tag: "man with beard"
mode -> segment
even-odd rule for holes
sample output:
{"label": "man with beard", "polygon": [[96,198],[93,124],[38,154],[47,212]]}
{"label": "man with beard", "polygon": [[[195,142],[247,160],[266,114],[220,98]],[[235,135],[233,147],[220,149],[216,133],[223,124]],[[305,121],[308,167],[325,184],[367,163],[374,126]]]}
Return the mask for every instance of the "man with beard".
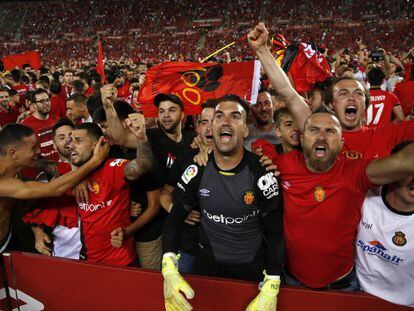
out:
{"label": "man with beard", "polygon": [[24,125],[11,123],[0,130],[0,252],[4,251],[11,237],[10,226],[10,214],[12,206],[16,203],[15,199],[20,199],[25,200],[46,197],[58,197],[63,195],[75,186],[93,170],[101,164],[108,154],[109,149],[106,144],[102,145],[103,141],[101,137],[93,150],[90,160],[86,162],[75,172],[71,172],[48,183],[36,182],[23,182],[15,177],[24,167],[33,167],[40,156],[40,149],[37,137],[32,129]]}
{"label": "man with beard", "polygon": [[[136,159],[130,161],[123,159],[107,159],[105,163],[91,174],[88,179],[92,189],[89,194],[89,203],[78,202],[78,210],[82,225],[81,231],[83,245],[80,258],[95,263],[104,263],[122,266],[136,265],[136,254],[131,233],[130,208],[130,185],[128,181],[135,180],[151,169],[153,161],[152,152],[145,133],[145,121],[143,116],[139,114],[132,114],[125,122],[136,138]],[[72,165],[79,167],[91,157],[93,148],[102,132],[98,125],[93,123],[85,123],[76,127],[72,133],[71,152],[71,161]]]}
{"label": "man with beard", "polygon": [[0,128],[9,123],[11,123],[16,122],[18,115],[19,117],[19,112],[17,107],[14,107],[10,105],[9,89],[2,87],[0,87]]}
{"label": "man with beard", "polygon": [[[192,160],[199,152],[200,148],[213,148],[213,139],[211,126],[213,121],[214,111],[216,104],[215,100],[208,100],[207,102],[202,104],[202,110],[197,128],[199,148],[190,150],[188,154],[179,162],[175,162],[172,168],[172,172],[169,177],[161,192],[161,196],[160,200],[163,207],[169,213],[173,205],[173,194],[174,188],[181,176],[183,163],[186,161]],[[179,251],[180,259],[178,263],[178,269],[180,273],[193,273],[195,262],[195,254],[198,242],[198,235],[200,216],[199,208],[197,207],[190,211],[182,228],[179,246]]]}
{"label": "man with beard", "polygon": [[[190,146],[195,136],[195,132],[185,131],[182,130],[183,121],[185,117],[183,104],[178,96],[171,94],[158,94],[154,100],[154,104],[158,109],[158,114],[159,128],[148,129],[146,134],[150,143],[155,157],[161,166],[164,183],[168,178],[173,164],[176,159],[181,158],[190,150]],[[136,148],[136,140],[132,134],[124,129],[117,115],[113,105],[116,100],[116,89],[111,85],[107,85],[101,88],[102,100],[107,120],[108,126],[116,144],[132,149]]]}
{"label": "man with beard", "polygon": [[[76,199],[71,195],[65,194],[64,196],[54,199],[44,199],[37,203],[36,207],[24,216],[24,221],[31,224],[35,237],[35,246],[36,250],[45,255],[69,258],[75,259],[79,259],[80,249],[81,249],[80,232],[78,225],[78,218],[76,208]],[[71,171],[70,160],[70,148],[71,134],[74,128],[70,120],[66,119],[62,119],[57,122],[53,128],[53,139],[54,147],[57,151],[59,156],[59,161],[57,164],[57,170],[61,176]],[[51,231],[50,236],[47,231]]]}
{"label": "man with beard", "polygon": [[[342,154],[347,157],[352,159],[363,158],[381,158],[389,155],[393,147],[402,141],[414,138],[414,120],[402,122],[396,124],[392,123],[375,129],[370,129],[363,125],[363,120],[365,112],[370,103],[369,90],[359,81],[352,77],[342,77],[332,82],[330,88],[326,91],[325,101],[334,111],[339,120],[343,130],[342,134],[344,139]],[[261,62],[276,92],[285,100],[287,107],[291,112],[294,117],[300,131],[303,132],[305,121],[311,113],[311,111],[305,101],[296,91],[292,86],[288,78],[282,69],[278,66],[266,45],[268,37],[268,33],[263,23],[259,23],[253,31],[255,39],[253,41],[249,39],[249,43]]]}
{"label": "man with beard", "polygon": [[275,145],[281,143],[275,133],[275,127],[273,122],[274,106],[270,95],[267,91],[263,90],[258,94],[257,101],[251,108],[254,123],[249,125],[249,135],[246,139],[244,143],[247,150],[251,151],[251,143],[258,139],[264,139]]}
{"label": "man with beard", "polygon": [[[217,100],[212,126],[214,148],[205,167],[189,161],[182,166],[184,172],[178,182],[173,206],[164,228],[163,237],[163,258],[164,294],[166,309],[190,310],[191,306],[178,291],[182,291],[188,299],[194,297],[194,292],[178,271],[177,254],[180,229],[189,212],[199,204],[201,215],[201,222],[195,272],[204,275],[258,281],[262,278],[262,270],[266,269],[264,281],[259,296],[249,305],[248,310],[271,310],[275,308],[280,282],[280,276],[284,255],[284,247],[282,229],[282,210],[278,182],[271,172],[267,172],[260,162],[258,156],[244,149],[243,140],[248,136],[248,127],[246,123],[249,106],[247,102],[235,95],[227,95]],[[262,237],[262,232],[266,238],[266,243]]]}
{"label": "man with beard", "polygon": [[[338,157],[343,147],[341,124],[336,116],[329,112],[320,111],[308,116],[303,122],[304,130],[301,140],[303,152],[293,151],[277,158],[276,163],[280,172],[284,194],[284,229],[287,257],[285,273],[287,285],[304,285],[317,289],[334,289],[353,290],[357,289],[354,265],[354,245],[356,229],[360,220],[362,203],[368,190],[378,185],[387,184],[414,174],[414,143],[399,152],[381,160],[363,159],[350,159]],[[365,98],[363,89],[353,80],[345,79],[333,91],[338,93],[340,104],[344,106],[352,104],[363,104]],[[261,23],[248,34],[249,42],[263,61],[265,69],[275,61],[267,58],[266,37],[265,25]],[[300,120],[305,117],[298,113],[302,104],[300,97],[293,96],[296,92],[292,89],[285,74],[281,91],[289,93],[294,97],[287,101],[293,114]],[[353,115],[345,118],[348,127],[356,122]],[[348,97],[350,102],[345,102]]]}
{"label": "man with beard", "polygon": [[[160,270],[162,253],[161,242],[161,232],[164,221],[158,217],[160,209],[160,189],[162,186],[158,170],[155,163],[153,169],[146,174],[130,184],[131,204],[132,207],[131,216],[135,219],[131,227],[131,234],[134,230],[135,246],[138,256],[140,267],[145,269]],[[105,111],[101,106],[95,111],[93,119],[95,123],[99,124],[111,148],[110,156],[116,158],[134,159],[136,155],[135,149],[129,149],[116,145],[113,138],[107,123]],[[115,101],[114,108],[124,128],[127,129],[126,120],[130,114],[134,113],[132,107],[125,102],[121,101]],[[142,212],[135,212],[137,205]]]}
{"label": "man with beard", "polygon": [[52,129],[54,125],[59,119],[56,115],[50,114],[51,102],[48,94],[46,90],[40,89],[36,89],[31,96],[31,100],[35,108],[34,113],[23,121],[22,124],[31,127],[35,132],[38,137],[40,144],[41,152],[41,156],[54,161],[58,160],[58,156],[56,150],[54,150],[53,145]]}

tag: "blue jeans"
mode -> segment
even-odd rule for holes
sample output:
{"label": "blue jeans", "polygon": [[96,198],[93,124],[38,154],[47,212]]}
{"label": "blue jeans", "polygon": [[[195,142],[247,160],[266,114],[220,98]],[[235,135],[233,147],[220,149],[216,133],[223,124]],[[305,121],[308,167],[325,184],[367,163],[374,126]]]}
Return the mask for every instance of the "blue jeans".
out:
{"label": "blue jeans", "polygon": [[192,255],[190,255],[181,251],[179,251],[180,257],[178,261],[178,269],[180,273],[183,273],[188,274],[193,273],[195,265],[195,259],[196,257]]}
{"label": "blue jeans", "polygon": [[[295,278],[288,272],[284,271],[283,275],[285,284],[288,285],[293,286],[297,286],[308,287],[305,285]],[[357,278],[356,273],[355,273],[349,286],[338,290],[348,292],[357,291],[361,291],[360,285]]]}

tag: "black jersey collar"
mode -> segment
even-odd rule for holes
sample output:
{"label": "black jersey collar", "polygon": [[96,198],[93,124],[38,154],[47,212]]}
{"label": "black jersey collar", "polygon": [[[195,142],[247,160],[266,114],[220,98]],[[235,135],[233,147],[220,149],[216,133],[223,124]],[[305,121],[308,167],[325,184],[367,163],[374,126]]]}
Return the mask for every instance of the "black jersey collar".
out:
{"label": "black jersey collar", "polygon": [[232,169],[228,170],[223,170],[218,167],[216,162],[214,158],[214,153],[212,152],[210,156],[211,156],[211,159],[216,170],[221,174],[225,176],[231,176],[236,174],[242,171],[245,166],[247,162],[248,152],[245,148],[244,150],[244,154],[242,159],[238,165]]}
{"label": "black jersey collar", "polygon": [[383,202],[388,209],[392,212],[399,215],[406,216],[410,216],[414,214],[414,211],[410,212],[406,211],[408,212],[399,211],[395,209],[390,205],[386,199],[386,195],[388,191],[388,190],[386,185],[382,187],[381,191],[381,195]]}

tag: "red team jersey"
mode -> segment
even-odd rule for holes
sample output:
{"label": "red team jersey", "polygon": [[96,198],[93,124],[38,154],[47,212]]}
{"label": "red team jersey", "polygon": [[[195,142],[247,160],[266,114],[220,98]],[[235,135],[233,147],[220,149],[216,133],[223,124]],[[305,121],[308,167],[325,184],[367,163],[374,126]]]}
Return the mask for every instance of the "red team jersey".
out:
{"label": "red team jersey", "polygon": [[49,118],[46,120],[40,120],[32,115],[27,118],[23,120],[22,124],[27,126],[33,129],[37,136],[40,144],[41,152],[42,157],[52,160],[57,161],[58,157],[57,151],[54,150],[53,145],[53,141],[52,130],[54,125],[59,119],[59,117],[53,114],[49,114]]}
{"label": "red team jersey", "polygon": [[403,110],[405,116],[410,115],[414,115],[414,81],[412,80],[407,80],[396,84],[394,91],[394,94],[398,97],[401,103],[401,106]]}
{"label": "red team jersey", "polygon": [[55,115],[61,118],[65,118],[66,116],[66,109],[67,111],[66,105],[66,101],[60,96],[53,96],[50,98],[51,102],[51,108],[50,113]]}
{"label": "red team jersey", "polygon": [[277,157],[276,163],[281,174],[282,185],[284,192],[284,230],[287,255],[286,262],[288,270],[300,281],[306,285],[315,288],[324,287],[350,271],[354,265],[355,241],[357,227],[361,216],[361,207],[367,190],[373,186],[369,181],[365,172],[367,166],[371,160],[366,159],[352,160],[340,157],[328,173],[313,173],[306,168],[304,156],[300,151],[293,151]]}
{"label": "red team jersey", "polygon": [[[57,225],[61,225],[69,228],[78,227],[77,204],[73,194],[66,194],[57,198],[45,198],[36,203],[35,207],[25,214],[23,217],[24,222],[33,224],[44,225],[53,228]],[[71,171],[71,167],[70,164],[62,162],[58,162],[57,167],[59,174],[63,175]]]}
{"label": "red team jersey", "polygon": [[17,91],[17,92],[19,96],[19,103],[18,108],[19,108],[25,104],[26,93],[30,90],[29,86],[28,86],[24,84],[20,84],[10,87],[14,90]]}
{"label": "red team jersey", "polygon": [[2,127],[9,123],[15,123],[19,115],[19,112],[17,107],[13,107],[9,106],[11,111],[7,112],[0,109],[0,126]]}
{"label": "red team jersey", "polygon": [[380,89],[371,89],[370,92],[371,99],[371,103],[368,108],[366,112],[367,127],[376,127],[385,125],[391,123],[393,115],[393,107],[400,105],[398,98],[393,94],[387,91],[384,91]]}
{"label": "red team jersey", "polygon": [[344,143],[341,154],[350,159],[367,158],[382,158],[388,156],[395,145],[406,140],[413,140],[414,136],[414,120],[392,123],[380,127],[374,128],[363,127],[361,130],[355,131],[343,131],[342,136],[344,139]]}
{"label": "red team jersey", "polygon": [[93,190],[90,194],[89,203],[78,203],[78,209],[82,225],[83,247],[81,254],[89,261],[95,263],[102,263],[125,266],[133,262],[136,257],[133,238],[129,237],[119,249],[111,245],[111,232],[118,227],[126,228],[130,223],[130,186],[125,177],[123,170],[128,161],[123,159],[108,159],[102,167],[91,174],[89,180]]}

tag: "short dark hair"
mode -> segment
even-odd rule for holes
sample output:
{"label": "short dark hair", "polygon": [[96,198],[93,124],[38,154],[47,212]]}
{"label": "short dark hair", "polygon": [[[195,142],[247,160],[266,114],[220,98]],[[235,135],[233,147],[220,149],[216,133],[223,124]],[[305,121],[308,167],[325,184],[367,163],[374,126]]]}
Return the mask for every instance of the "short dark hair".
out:
{"label": "short dark hair", "polygon": [[77,105],[86,105],[87,101],[87,97],[84,94],[80,93],[77,93],[73,94],[67,98],[67,101],[75,101],[73,102]]}
{"label": "short dark hair", "polygon": [[7,147],[13,146],[17,147],[21,144],[23,139],[27,137],[31,136],[35,134],[32,128],[21,124],[15,123],[9,123],[3,127],[0,131],[0,154],[5,155]]}
{"label": "short dark hair", "polygon": [[201,103],[201,108],[203,109],[207,108],[211,108],[215,109],[215,108],[217,105],[217,100],[215,99],[207,99],[202,105]]}
{"label": "short dark hair", "polygon": [[139,81],[139,79],[134,77],[130,79],[129,82],[130,84],[134,83],[138,83]]}
{"label": "short dark hair", "polygon": [[89,83],[89,79],[90,77],[88,73],[84,71],[82,71],[77,73],[74,75],[77,76],[82,80],[82,82],[86,83],[85,82]]}
{"label": "short dark hair", "polygon": [[103,136],[103,133],[101,129],[97,124],[89,122],[87,122],[76,126],[75,129],[76,130],[86,130],[87,132],[88,137],[92,140],[95,141],[99,140],[100,137]]}
{"label": "short dark hair", "polygon": [[102,99],[100,93],[96,94],[94,94],[88,98],[87,99],[86,103],[88,111],[88,112],[92,117],[98,108],[103,106]]}
{"label": "short dark hair", "polygon": [[23,70],[27,68],[28,67],[32,68],[31,67],[31,65],[26,63],[22,65],[22,68]]}
{"label": "short dark hair", "polygon": [[53,81],[50,85],[50,92],[57,95],[61,93],[62,89],[61,84],[57,81]]}
{"label": "short dark hair", "polygon": [[284,115],[288,115],[292,116],[292,115],[288,108],[281,108],[277,110],[276,110],[273,115],[273,119],[274,121],[275,127],[279,127],[281,123],[281,117]]}
{"label": "short dark hair", "polygon": [[341,81],[346,80],[351,80],[356,82],[362,85],[365,95],[365,109],[367,109],[370,104],[371,99],[370,96],[369,90],[367,89],[365,85],[355,78],[346,76],[342,76],[342,77],[334,79],[331,84],[329,88],[326,91],[324,95],[325,100],[325,104],[329,104],[332,103],[333,105],[333,89],[335,85]]}
{"label": "short dark hair", "polygon": [[49,77],[45,75],[41,75],[38,80],[39,81],[45,81],[47,84],[49,86],[51,82],[50,81]]}
{"label": "short dark hair", "polygon": [[377,67],[373,67],[367,74],[368,80],[371,86],[380,86],[385,78],[386,77],[384,72],[381,68]]}
{"label": "short dark hair", "polygon": [[44,93],[48,95],[49,97],[49,93],[46,90],[41,88],[39,88],[35,89],[35,90],[31,92],[30,97],[30,101],[33,103],[37,102],[36,101],[36,95],[38,95]]}
{"label": "short dark hair", "polygon": [[8,92],[8,94],[10,89],[4,86],[0,86],[0,92]]}
{"label": "short dark hair", "polygon": [[84,86],[84,82],[80,80],[74,80],[72,84],[74,89],[76,93],[83,93]]}
{"label": "short dark hair", "polygon": [[[134,111],[132,107],[126,102],[125,101],[117,100],[114,104],[114,108],[117,114],[119,119],[123,121],[124,120],[128,118],[128,115],[134,113]],[[102,106],[97,109],[96,110],[93,115],[93,119],[95,123],[101,123],[107,121],[106,116],[104,108]]]}
{"label": "short dark hair", "polygon": [[18,95],[18,92],[16,90],[12,89],[8,90],[8,92],[10,97],[17,95]]}
{"label": "short dark hair", "polygon": [[22,74],[20,70],[18,69],[14,69],[10,72],[11,74],[12,79],[16,82],[20,82],[21,80]]}
{"label": "short dark hair", "polygon": [[63,126],[68,126],[72,127],[73,130],[75,126],[74,126],[73,122],[70,119],[66,118],[61,118],[61,119],[57,121],[54,125],[52,129],[52,133],[53,137],[55,136],[57,129],[58,129]]}
{"label": "short dark hair", "polygon": [[222,102],[229,101],[236,102],[240,104],[242,106],[246,113],[246,118],[249,114],[250,108],[250,103],[246,100],[237,95],[233,94],[227,94],[217,99],[216,106]]}

